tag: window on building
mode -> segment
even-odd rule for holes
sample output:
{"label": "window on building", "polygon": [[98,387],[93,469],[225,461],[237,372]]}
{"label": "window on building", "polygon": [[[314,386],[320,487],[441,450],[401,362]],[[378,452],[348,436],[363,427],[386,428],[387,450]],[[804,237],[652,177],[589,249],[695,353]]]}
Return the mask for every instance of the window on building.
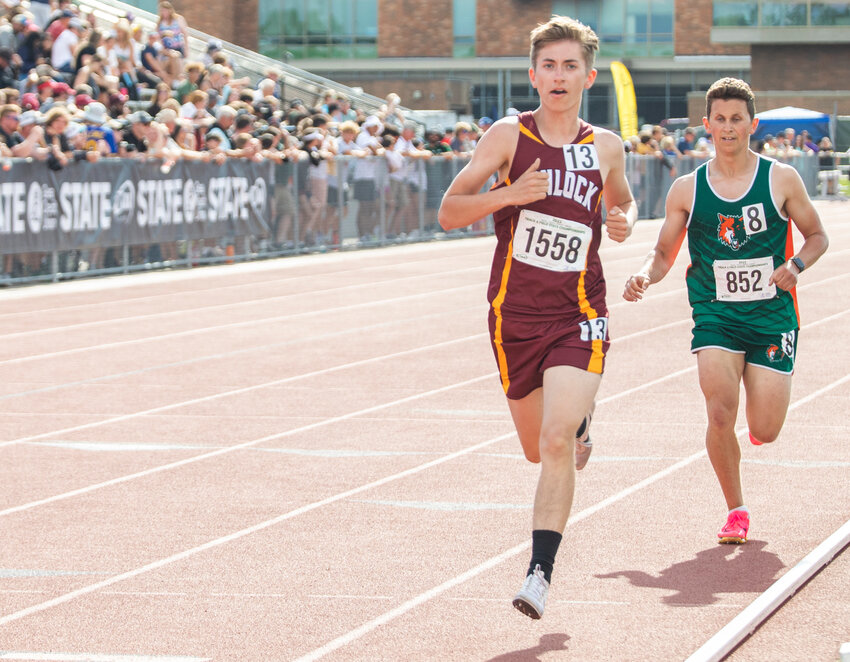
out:
{"label": "window on building", "polygon": [[744,1],[737,0],[732,2],[720,1],[716,0],[713,5],[713,24],[716,26],[755,26],[758,22],[758,3],[756,0]]}
{"label": "window on building", "polygon": [[553,0],[552,13],[573,17],[591,27],[600,39],[599,55],[607,57],[640,56],[664,56],[673,54],[673,0],[578,0]]}
{"label": "window on building", "polygon": [[453,0],[453,34],[454,40],[453,53],[454,57],[475,57],[476,16],[476,0]]}
{"label": "window on building", "polygon": [[805,2],[762,2],[762,12],[761,25],[770,27],[779,26],[803,26],[807,25],[807,7]]}
{"label": "window on building", "polygon": [[850,2],[841,1],[839,2],[812,2],[811,7],[811,21],[812,25],[822,26],[841,25],[850,25]]}
{"label": "window on building", "polygon": [[835,26],[850,25],[850,1],[845,0],[713,0],[713,25],[719,27],[764,27]]}
{"label": "window on building", "polygon": [[259,0],[259,51],[264,55],[278,59],[301,58],[377,58],[377,0]]}

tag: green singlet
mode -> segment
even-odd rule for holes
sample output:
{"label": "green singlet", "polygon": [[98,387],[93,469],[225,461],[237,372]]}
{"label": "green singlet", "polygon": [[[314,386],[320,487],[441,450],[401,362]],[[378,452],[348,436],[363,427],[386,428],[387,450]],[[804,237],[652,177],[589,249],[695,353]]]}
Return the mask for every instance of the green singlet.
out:
{"label": "green singlet", "polygon": [[701,165],[695,172],[695,190],[687,231],[691,264],[687,272],[686,281],[695,324],[730,326],[764,335],[782,333],[799,328],[795,290],[783,291],[768,282],[773,271],[793,255],[791,222],[776,207],[771,187],[771,172],[775,161],[758,155],[758,163],[753,180],[747,192],[735,201],[717,195],[708,178],[708,163]]}

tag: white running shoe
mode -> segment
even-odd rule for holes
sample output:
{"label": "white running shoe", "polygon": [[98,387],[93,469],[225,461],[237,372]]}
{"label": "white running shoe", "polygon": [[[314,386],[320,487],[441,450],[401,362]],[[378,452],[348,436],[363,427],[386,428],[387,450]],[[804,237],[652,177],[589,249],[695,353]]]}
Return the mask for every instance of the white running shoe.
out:
{"label": "white running shoe", "polygon": [[526,576],[525,580],[521,589],[513,600],[513,606],[522,613],[533,619],[540,619],[543,613],[549,589],[549,582],[547,582],[539,564],[537,564],[533,572]]}
{"label": "white running shoe", "polygon": [[575,464],[576,470],[580,470],[584,468],[588,461],[592,451],[592,443],[589,434],[589,429],[595,408],[595,400],[590,411],[584,419],[585,428],[581,436],[576,437],[575,448]]}

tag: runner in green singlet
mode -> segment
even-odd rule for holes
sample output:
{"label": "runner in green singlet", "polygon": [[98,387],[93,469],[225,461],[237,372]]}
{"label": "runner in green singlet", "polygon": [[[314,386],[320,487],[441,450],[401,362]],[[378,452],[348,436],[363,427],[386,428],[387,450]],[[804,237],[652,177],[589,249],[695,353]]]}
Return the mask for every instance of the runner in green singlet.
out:
{"label": "runner in green singlet", "polygon": [[[757,446],[777,439],[787,413],[800,323],[795,288],[801,272],[812,265],[825,251],[829,243],[819,216],[809,198],[798,172],[792,167],[760,156],[749,149],[749,140],[756,127],[754,94],[745,82],[731,77],[715,81],[706,94],[705,128],[712,135],[717,155],[692,173],[675,180],[667,197],[665,218],[655,248],[650,252],[641,270],[628,279],[623,296],[628,301],[639,301],[650,284],[661,280],[671,268],[686,236],[691,259],[686,279],[694,322],[692,351],[697,354],[699,381],[705,398],[708,417],[706,448],[729,510],[726,522],[718,534],[721,543],[746,543],[750,512],[744,504],[740,472],[741,451],[734,430],[742,381],[746,395],[746,413],[750,441]],[[805,238],[799,251],[794,253],[791,222]]]}

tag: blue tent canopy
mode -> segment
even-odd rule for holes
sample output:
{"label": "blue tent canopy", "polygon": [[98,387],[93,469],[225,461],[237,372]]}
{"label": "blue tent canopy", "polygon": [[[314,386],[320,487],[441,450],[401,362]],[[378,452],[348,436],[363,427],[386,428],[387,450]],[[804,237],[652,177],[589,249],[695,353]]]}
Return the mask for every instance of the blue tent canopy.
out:
{"label": "blue tent canopy", "polygon": [[767,134],[775,135],[778,131],[793,128],[798,134],[803,130],[807,130],[812,136],[815,142],[819,141],[822,137],[830,135],[830,115],[815,111],[787,106],[755,114],[760,122],[752,138],[761,139]]}

